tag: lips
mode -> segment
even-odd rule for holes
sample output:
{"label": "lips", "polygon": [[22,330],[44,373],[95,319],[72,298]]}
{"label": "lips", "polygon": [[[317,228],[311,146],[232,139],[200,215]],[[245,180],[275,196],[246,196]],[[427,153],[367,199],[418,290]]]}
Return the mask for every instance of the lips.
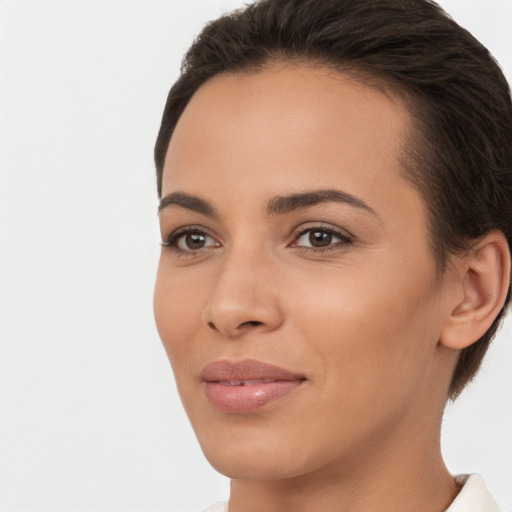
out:
{"label": "lips", "polygon": [[267,363],[251,360],[236,361],[222,360],[207,365],[202,371],[200,377],[205,383],[205,392],[210,403],[216,408],[223,412],[239,414],[253,412],[270,403],[291,393],[301,387],[306,380],[304,376]]}

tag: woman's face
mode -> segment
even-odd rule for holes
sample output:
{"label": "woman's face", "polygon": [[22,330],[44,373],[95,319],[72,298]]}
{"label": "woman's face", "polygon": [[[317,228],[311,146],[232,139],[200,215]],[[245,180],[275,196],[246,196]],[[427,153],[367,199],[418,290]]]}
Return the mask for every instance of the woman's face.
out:
{"label": "woman's face", "polygon": [[321,67],[285,65],[250,74],[227,74],[214,77],[196,92],[180,119],[168,148],[163,177],[163,195],[160,223],[163,242],[154,298],[156,323],[172,365],[181,398],[205,454],[215,468],[232,478],[281,479],[313,472],[371,458],[396,445],[418,442],[432,426],[433,396],[444,397],[450,378],[439,341],[446,304],[446,284],[436,276],[436,267],[428,243],[426,212],[419,193],[402,177],[399,157],[408,127],[407,113],[400,101]]}

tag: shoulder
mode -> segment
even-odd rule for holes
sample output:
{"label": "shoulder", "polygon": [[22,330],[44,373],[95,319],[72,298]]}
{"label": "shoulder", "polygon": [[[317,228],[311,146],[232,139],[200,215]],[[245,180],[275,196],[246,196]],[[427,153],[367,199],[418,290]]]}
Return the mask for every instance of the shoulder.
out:
{"label": "shoulder", "polygon": [[455,477],[458,483],[463,485],[462,489],[446,512],[501,512],[499,508],[487,489],[481,476],[477,474],[459,475]]}
{"label": "shoulder", "polygon": [[227,503],[225,502],[219,502],[212,505],[203,511],[204,512],[228,512]]}

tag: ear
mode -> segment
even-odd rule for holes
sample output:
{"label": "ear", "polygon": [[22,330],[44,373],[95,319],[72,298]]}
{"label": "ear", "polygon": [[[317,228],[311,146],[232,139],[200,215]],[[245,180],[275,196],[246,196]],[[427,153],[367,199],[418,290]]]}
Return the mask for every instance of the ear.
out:
{"label": "ear", "polygon": [[454,285],[454,299],[450,305],[450,313],[442,329],[440,341],[444,346],[458,350],[468,347],[479,339],[490,327],[503,306],[510,287],[511,257],[506,238],[501,231],[494,230],[490,232],[474,246],[468,254],[460,258],[456,265],[458,271],[456,281]]}

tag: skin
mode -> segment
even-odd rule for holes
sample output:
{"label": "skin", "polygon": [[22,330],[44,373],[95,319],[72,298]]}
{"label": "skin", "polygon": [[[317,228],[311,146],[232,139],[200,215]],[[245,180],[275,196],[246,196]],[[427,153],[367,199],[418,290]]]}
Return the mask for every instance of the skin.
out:
{"label": "skin", "polygon": [[[275,65],[257,73],[217,75],[198,90],[183,113],[170,142],[163,174],[163,196],[178,192],[204,199],[217,213],[194,211],[189,204],[164,204],[159,215],[163,242],[188,225],[203,233],[203,247],[191,249],[184,234],[162,249],[154,297],[156,324],[170,360],[182,401],[206,457],[217,470],[231,478],[230,512],[275,511],[443,511],[459,492],[441,457],[439,442],[440,423],[458,351],[439,341],[460,290],[460,269],[452,266],[440,277],[428,243],[427,211],[418,192],[403,178],[400,158],[410,116],[400,100],[357,83],[346,76],[314,65]],[[206,364],[222,359],[240,360],[248,358],[270,363],[307,377],[300,389],[250,414],[229,414],[218,410],[208,402],[199,374]],[[284,212],[268,212],[268,203],[278,196],[332,188],[354,196],[370,208],[336,200]],[[313,247],[306,228],[331,229],[342,235],[331,235],[325,248]]]}

